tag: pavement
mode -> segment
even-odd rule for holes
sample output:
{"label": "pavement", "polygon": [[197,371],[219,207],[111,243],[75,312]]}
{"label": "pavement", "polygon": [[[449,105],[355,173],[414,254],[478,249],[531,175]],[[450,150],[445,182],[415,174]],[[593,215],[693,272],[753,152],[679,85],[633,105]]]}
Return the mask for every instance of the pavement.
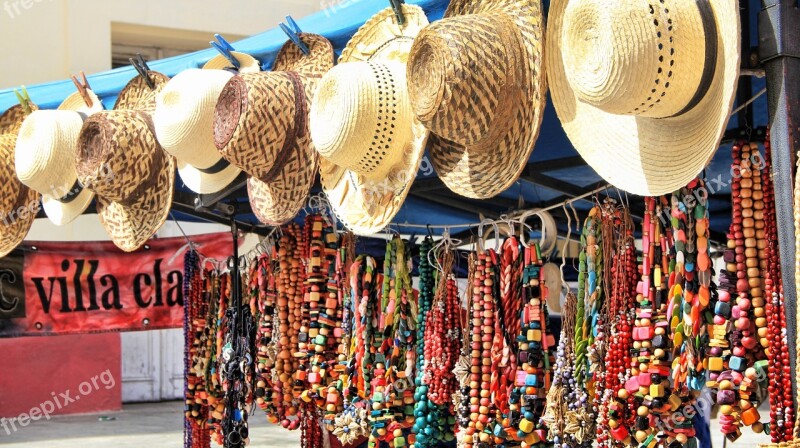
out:
{"label": "pavement", "polygon": [[[183,403],[178,401],[155,403],[125,404],[121,412],[67,416],[55,416],[50,419],[32,422],[27,426],[9,434],[0,427],[0,444],[5,448],[140,448],[181,448],[183,438]],[[299,446],[299,431],[289,431],[267,422],[262,413],[258,412],[250,419],[251,447],[287,448]],[[727,447],[754,447],[761,443],[769,443],[769,437],[763,434],[755,434],[749,429],[744,429],[742,437],[734,443],[728,443]],[[723,448],[723,440],[716,423],[712,418],[711,433],[714,448]],[[763,422],[768,415],[768,405],[760,408]]]}

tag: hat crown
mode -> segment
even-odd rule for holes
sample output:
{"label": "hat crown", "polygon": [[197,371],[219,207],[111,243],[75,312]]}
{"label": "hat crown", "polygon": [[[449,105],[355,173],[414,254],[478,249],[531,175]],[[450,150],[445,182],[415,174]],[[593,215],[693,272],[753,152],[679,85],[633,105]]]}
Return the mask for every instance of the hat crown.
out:
{"label": "hat crown", "polygon": [[30,114],[23,123],[16,142],[15,159],[15,166],[18,178],[27,186],[45,195],[57,198],[64,196],[75,183],[77,176],[75,165],[75,149],[83,122],[82,116],[77,112],[62,110],[40,110]]}
{"label": "hat crown", "polygon": [[414,120],[406,88],[405,66],[397,62],[352,62],[338,65],[329,71],[320,82],[310,114],[312,140],[320,155],[339,166],[370,178],[382,178],[404,158],[404,149],[396,143],[409,141],[410,128],[408,124]]}
{"label": "hat crown", "polygon": [[[79,137],[77,153],[78,161],[77,165],[78,179],[87,188],[112,201],[126,203],[134,201],[145,184],[152,181],[167,156],[155,139],[152,121],[148,113],[139,111],[122,110],[101,112],[87,119]],[[112,125],[108,120],[114,120],[122,125]]]}
{"label": "hat crown", "polygon": [[495,11],[454,17],[430,25],[421,33],[409,56],[409,92],[415,114],[427,128],[439,136],[462,145],[477,145],[505,129],[514,109],[510,102],[519,96],[516,92],[525,86],[524,58],[525,54],[522,34],[507,11]]}
{"label": "hat crown", "polygon": [[157,96],[155,113],[153,119],[157,137],[164,150],[181,160],[199,168],[208,168],[217,163],[220,157],[213,140],[213,118],[217,99],[222,89],[233,74],[224,70],[190,69],[178,74],[169,81]]}
{"label": "hat crown", "polygon": [[[628,0],[620,2],[610,2],[603,0],[575,0],[568,3],[564,12],[563,41],[561,48],[565,74],[578,99],[609,113],[661,118],[678,115],[688,107],[701,87],[706,57],[706,33],[714,32],[703,27],[709,13],[713,24],[713,12],[695,0]],[[715,31],[713,36],[707,36],[715,43],[717,38]]]}

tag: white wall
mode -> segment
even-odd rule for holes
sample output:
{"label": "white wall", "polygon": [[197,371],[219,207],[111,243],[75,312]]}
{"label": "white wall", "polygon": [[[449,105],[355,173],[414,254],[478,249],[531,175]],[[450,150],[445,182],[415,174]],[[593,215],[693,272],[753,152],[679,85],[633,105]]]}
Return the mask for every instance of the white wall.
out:
{"label": "white wall", "polygon": [[112,23],[142,25],[205,33],[211,41],[214,32],[225,35],[248,36],[273,28],[289,13],[296,18],[304,17],[322,8],[321,0],[242,0],[238,1],[212,0],[0,0],[0,60],[4,61],[0,69],[0,89],[64,79],[82,70],[89,74],[111,69],[111,45]]}

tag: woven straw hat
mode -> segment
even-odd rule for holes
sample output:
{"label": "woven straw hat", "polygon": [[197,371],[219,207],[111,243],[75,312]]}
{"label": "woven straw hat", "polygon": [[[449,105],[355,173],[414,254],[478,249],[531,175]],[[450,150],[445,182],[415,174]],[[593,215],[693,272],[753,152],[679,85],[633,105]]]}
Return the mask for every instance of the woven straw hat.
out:
{"label": "woven straw hat", "polygon": [[[15,171],[14,160],[14,151],[18,133],[26,116],[24,109],[20,106],[14,106],[0,116],[0,183],[3,189],[0,193],[0,257],[7,255],[22,242],[29,231],[39,209],[39,194],[19,181]],[[30,105],[33,110],[37,109],[35,105]]]}
{"label": "woven straw hat", "polygon": [[98,112],[87,119],[81,131],[76,153],[78,178],[85,187],[96,193],[98,214],[102,223],[115,245],[121,249],[129,252],[135,250],[145,243],[166,220],[172,201],[175,167],[174,159],[163,150],[156,139],[151,114],[155,109],[157,93],[164,87],[168,80],[167,76],[154,72],[148,73],[157,86],[152,91],[139,75],[129,82],[120,94],[114,110]]}
{"label": "woven straw hat", "polygon": [[399,27],[392,8],[386,8],[371,18],[356,32],[343,51],[338,65],[325,75],[318,86],[310,115],[311,137],[321,157],[320,170],[322,185],[334,211],[345,225],[356,234],[365,235],[374,234],[389,224],[399,210],[417,173],[428,135],[427,130],[414,117],[408,95],[405,66],[413,40],[428,23],[423,10],[417,6],[402,5],[406,23]]}
{"label": "woven straw hat", "polygon": [[636,194],[650,196],[666,194],[685,186],[704,168],[717,149],[727,123],[735,95],[740,62],[738,2],[733,0],[683,1],[679,0],[607,2],[600,0],[553,0],[550,7],[547,49],[547,67],[553,102],[566,133],[579,153],[598,174],[617,187]]}
{"label": "woven straw hat", "polygon": [[63,225],[69,223],[84,212],[94,198],[94,194],[78,183],[75,165],[75,152],[79,133],[86,117],[102,110],[102,103],[92,91],[87,89],[87,93],[92,100],[92,106],[87,106],[82,97],[77,93],[68,96],[57,110],[39,110],[32,113],[24,120],[17,139],[15,153],[15,165],[18,178],[26,185],[42,195],[42,206],[49,219],[56,225]]}
{"label": "woven straw hat", "polygon": [[310,95],[320,77],[332,67],[334,55],[331,43],[321,36],[301,32],[300,36],[311,52],[305,56],[293,42],[287,42],[279,52],[271,72],[241,74],[231,78],[221,92],[215,112],[214,131],[216,146],[223,157],[249,175],[248,190],[252,208],[259,220],[268,224],[280,224],[293,218],[302,207],[313,183],[317,167],[317,157],[308,135],[308,114]]}
{"label": "woven straw hat", "polygon": [[[194,192],[206,194],[219,191],[233,181],[241,171],[238,167],[232,165],[220,156],[214,144],[213,135],[213,124],[214,110],[221,90],[234,73],[220,69],[230,65],[226,59],[220,55],[212,59],[202,69],[188,69],[178,74],[170,80],[157,97],[156,111],[153,117],[157,137],[164,150],[176,158],[178,172],[185,185]],[[240,73],[251,73],[260,71],[260,66],[257,60],[243,53],[232,52],[240,63]]]}
{"label": "woven straw hat", "polygon": [[458,194],[472,198],[485,199],[495,196],[513,184],[526,166],[538,135],[546,101],[546,82],[543,57],[544,23],[540,0],[451,0],[443,20],[434,23],[423,31],[414,44],[408,61],[409,89],[415,114],[432,133],[429,151],[433,167],[446,186]]}

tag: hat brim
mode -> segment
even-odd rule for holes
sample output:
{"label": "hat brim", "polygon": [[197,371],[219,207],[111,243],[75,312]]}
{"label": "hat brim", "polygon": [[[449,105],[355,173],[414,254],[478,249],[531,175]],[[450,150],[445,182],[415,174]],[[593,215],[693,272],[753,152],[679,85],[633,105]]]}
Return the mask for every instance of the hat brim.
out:
{"label": "hat brim", "polygon": [[547,42],[547,69],[553,103],[566,134],[580,155],[599,175],[614,186],[634,194],[649,196],[668,194],[685,186],[701,172],[716,152],[726,127],[735,96],[740,64],[740,24],[737,3],[733,0],[713,0],[709,2],[713,9],[718,31],[718,47],[717,65],[712,82],[706,94],[693,109],[675,117],[661,119],[609,113],[577,100],[567,80],[561,54],[564,13],[568,0],[553,0],[550,7]]}
{"label": "hat brim", "polygon": [[239,168],[231,164],[222,170],[216,173],[206,173],[187,163],[177,159],[176,161],[177,169],[182,181],[187,188],[197,193],[204,194],[210,194],[220,191],[234,181],[241,172]]}
{"label": "hat brim", "polygon": [[42,197],[42,206],[49,220],[54,224],[60,226],[64,225],[73,221],[87,209],[94,197],[94,193],[87,189],[83,189],[72,201],[66,203],[58,201],[57,199],[46,195]]}
{"label": "hat brim", "polygon": [[[96,196],[98,213],[101,222],[114,244],[125,252],[131,252],[142,246],[165,222],[169,214],[172,202],[175,176],[175,165],[174,158],[164,155],[164,162],[153,180],[152,185],[145,188],[137,200],[129,204],[124,204],[110,200],[101,196]],[[160,147],[153,150],[163,151]]]}
{"label": "hat brim", "polygon": [[432,165],[442,181],[448,188],[462,196],[478,199],[485,199],[493,197],[510,187],[518,178],[528,163],[540,130],[546,99],[547,84],[544,72],[544,21],[540,0],[532,1],[502,2],[494,0],[452,0],[446,12],[443,21],[450,17],[504,11],[513,19],[521,34],[525,53],[526,70],[525,86],[519,91],[528,93],[510,102],[516,109],[507,131],[494,141],[489,141],[473,146],[462,145],[433,134],[430,139],[429,151]]}
{"label": "hat brim", "polygon": [[274,178],[267,181],[263,181],[252,177],[248,178],[248,193],[252,210],[259,221],[269,225],[280,225],[292,219],[302,208],[314,182],[319,158],[310,141],[310,137],[307,131],[297,140],[297,144],[285,166]]}
{"label": "hat brim", "polygon": [[[4,185],[6,196],[0,199],[0,226],[0,257],[7,255],[21,243],[30,230],[39,208],[40,194],[20,182],[14,174],[8,179],[3,180],[10,185]],[[11,165],[6,172],[10,174],[14,169],[13,153],[16,140],[16,134],[0,134],[0,154],[3,158],[4,163],[10,163]],[[7,195],[15,195],[13,199]]]}
{"label": "hat brim", "polygon": [[[347,228],[357,235],[366,236],[378,233],[388,225],[399,211],[410,190],[419,168],[430,132],[414,117],[407,125],[412,127],[413,139],[404,145],[405,155],[402,166],[395,167],[392,174],[380,182],[374,182],[324,159],[319,160],[322,187],[334,212]],[[389,61],[405,63],[413,40],[429,22],[421,7],[405,4],[401,6],[407,23],[402,27],[398,26],[392,8],[386,8],[372,17],[356,32],[342,52],[339,63],[366,61]],[[407,41],[407,48],[400,53],[386,47],[386,42],[401,38]]]}

